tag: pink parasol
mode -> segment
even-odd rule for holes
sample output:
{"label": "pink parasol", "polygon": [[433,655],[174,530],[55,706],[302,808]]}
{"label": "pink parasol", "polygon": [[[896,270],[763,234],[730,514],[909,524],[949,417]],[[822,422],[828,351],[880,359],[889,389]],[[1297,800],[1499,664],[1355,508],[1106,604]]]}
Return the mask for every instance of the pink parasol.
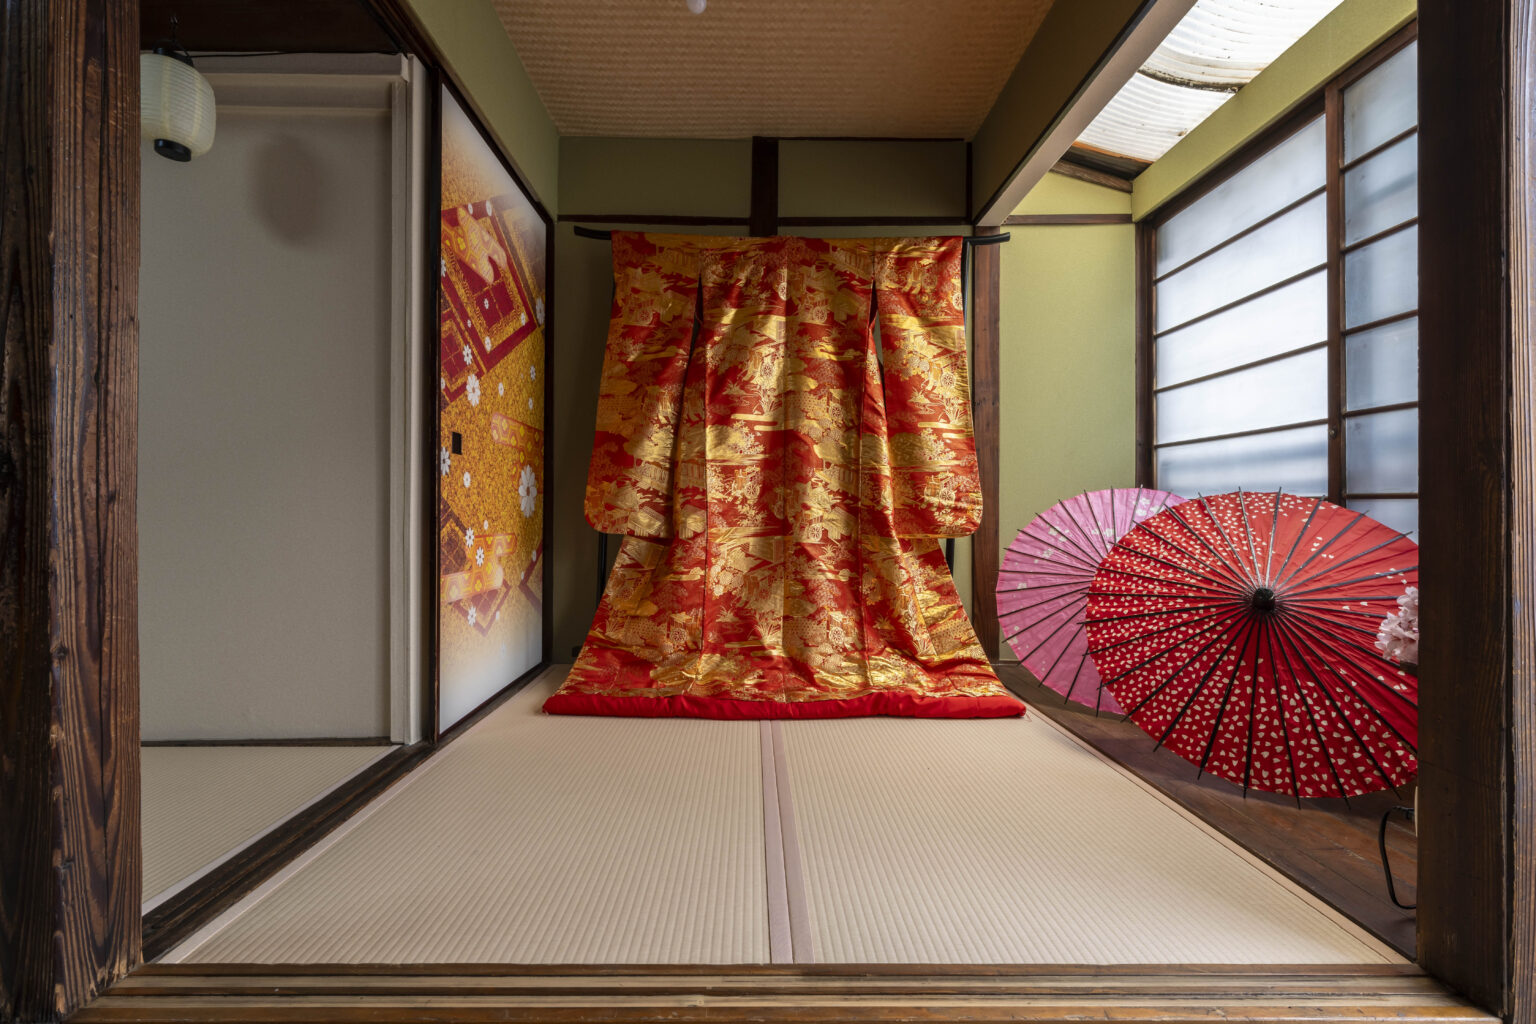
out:
{"label": "pink parasol", "polygon": [[1120,715],[1123,710],[1103,684],[1089,652],[1083,626],[1089,589],[1103,557],[1139,522],[1184,499],[1165,491],[1138,488],[1098,490],[1067,498],[1036,516],[1015,538],[1005,552],[998,579],[997,600],[1001,632],[1026,668],[1047,686],[1073,702]]}

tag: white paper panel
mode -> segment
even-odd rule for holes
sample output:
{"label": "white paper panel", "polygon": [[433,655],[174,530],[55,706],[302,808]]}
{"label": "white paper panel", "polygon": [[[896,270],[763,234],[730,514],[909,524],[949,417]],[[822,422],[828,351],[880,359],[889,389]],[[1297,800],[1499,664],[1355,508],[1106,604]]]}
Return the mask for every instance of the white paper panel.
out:
{"label": "white paper panel", "polygon": [[1326,262],[1324,197],[1320,195],[1272,222],[1164,280],[1156,288],[1156,330],[1160,332],[1310,268]]}
{"label": "white paper panel", "polygon": [[1157,441],[1161,443],[1225,434],[1327,417],[1327,351],[1317,349],[1210,380],[1164,392],[1156,396]]}
{"label": "white paper panel", "polygon": [[1345,327],[1352,327],[1416,308],[1418,299],[1418,229],[1415,225],[1345,255]]}
{"label": "white paper panel", "polygon": [[1417,136],[1401,141],[1345,173],[1344,182],[1344,206],[1345,242],[1349,244],[1392,227],[1417,215]]}
{"label": "white paper panel", "polygon": [[1419,517],[1418,501],[1414,499],[1359,499],[1348,502],[1348,507],[1364,512],[1372,518],[1396,530],[1413,535],[1413,539],[1417,540]]}
{"label": "white paper panel", "polygon": [[1324,495],[1327,490],[1327,427],[1317,426],[1230,439],[1157,449],[1155,458],[1157,486],[1188,497],[1227,492],[1240,487],[1252,490],[1280,490],[1303,495]]}
{"label": "white paper panel", "polygon": [[1416,492],[1418,488],[1418,409],[1408,409],[1349,418],[1345,423],[1346,463],[1346,491],[1353,493],[1383,493]]}
{"label": "white paper panel", "polygon": [[1344,130],[1344,159],[1349,160],[1379,145],[1417,123],[1417,42],[1410,44],[1343,92]]}
{"label": "white paper panel", "polygon": [[1346,380],[1345,409],[1355,410],[1416,400],[1418,396],[1418,320],[1413,318],[1348,336],[1345,340]]}
{"label": "white paper panel", "polygon": [[1157,386],[1169,385],[1326,340],[1327,336],[1327,296],[1325,271],[1320,272],[1191,326],[1155,338],[1155,379]]}
{"label": "white paper panel", "polygon": [[1157,232],[1157,272],[1160,276],[1277,210],[1324,185],[1326,160],[1323,117],[1319,117],[1163,224]]}

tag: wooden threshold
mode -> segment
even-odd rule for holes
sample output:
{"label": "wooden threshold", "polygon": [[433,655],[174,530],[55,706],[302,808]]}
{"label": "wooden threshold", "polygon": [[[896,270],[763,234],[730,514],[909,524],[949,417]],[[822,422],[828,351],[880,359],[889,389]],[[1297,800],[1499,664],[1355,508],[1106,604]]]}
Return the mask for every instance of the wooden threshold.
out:
{"label": "wooden threshold", "polygon": [[908,965],[720,966],[492,966],[480,965],[320,967],[229,965],[145,967],[122,981],[71,1019],[76,1022],[220,1021],[271,1022],[453,1021],[652,1022],[730,1024],[771,1021],[941,1022],[1194,1021],[1489,1021],[1497,1019],[1454,996],[1413,966],[956,966]]}

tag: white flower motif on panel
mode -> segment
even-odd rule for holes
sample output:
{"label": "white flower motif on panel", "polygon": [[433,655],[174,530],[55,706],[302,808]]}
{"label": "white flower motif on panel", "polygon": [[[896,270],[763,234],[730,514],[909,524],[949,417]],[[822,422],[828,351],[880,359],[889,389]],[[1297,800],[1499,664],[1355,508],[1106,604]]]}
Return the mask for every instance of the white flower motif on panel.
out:
{"label": "white flower motif on panel", "polygon": [[473,357],[473,353],[470,345],[466,343],[463,347],[462,350],[463,359],[467,364],[471,362]]}
{"label": "white flower motif on panel", "polygon": [[449,475],[451,468],[451,453],[448,447],[443,446],[440,451],[440,474],[445,477]]}
{"label": "white flower motif on panel", "polygon": [[471,485],[472,479],[471,474],[467,469],[463,474],[462,478],[463,486],[468,489]]}
{"label": "white flower motif on panel", "polygon": [[475,537],[475,530],[471,527],[466,529],[465,534],[465,539],[466,547],[473,546]]}
{"label": "white flower motif on panel", "polygon": [[484,563],[485,553],[483,547],[476,549],[475,561],[477,566],[482,566]]}
{"label": "white flower motif on panel", "polygon": [[498,382],[498,396],[504,396],[505,392],[505,382]]}
{"label": "white flower motif on panel", "polygon": [[536,478],[531,466],[525,465],[520,476],[519,491],[522,512],[525,517],[532,517],[538,496]]}
{"label": "white flower motif on panel", "polygon": [[467,617],[469,625],[474,626],[477,618],[477,612],[475,607],[472,605],[468,608]]}
{"label": "white flower motif on panel", "polygon": [[466,395],[469,401],[472,406],[478,406],[481,395],[481,387],[479,379],[475,374],[469,374],[466,386]]}

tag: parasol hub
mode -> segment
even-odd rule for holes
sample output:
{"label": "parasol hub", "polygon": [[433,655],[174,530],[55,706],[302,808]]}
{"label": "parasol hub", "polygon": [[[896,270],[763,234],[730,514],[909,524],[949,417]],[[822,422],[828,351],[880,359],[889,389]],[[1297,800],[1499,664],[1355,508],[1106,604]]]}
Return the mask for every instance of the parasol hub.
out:
{"label": "parasol hub", "polygon": [[1277,607],[1277,595],[1272,588],[1261,586],[1253,590],[1249,597],[1249,604],[1253,610],[1263,612],[1274,612]]}

